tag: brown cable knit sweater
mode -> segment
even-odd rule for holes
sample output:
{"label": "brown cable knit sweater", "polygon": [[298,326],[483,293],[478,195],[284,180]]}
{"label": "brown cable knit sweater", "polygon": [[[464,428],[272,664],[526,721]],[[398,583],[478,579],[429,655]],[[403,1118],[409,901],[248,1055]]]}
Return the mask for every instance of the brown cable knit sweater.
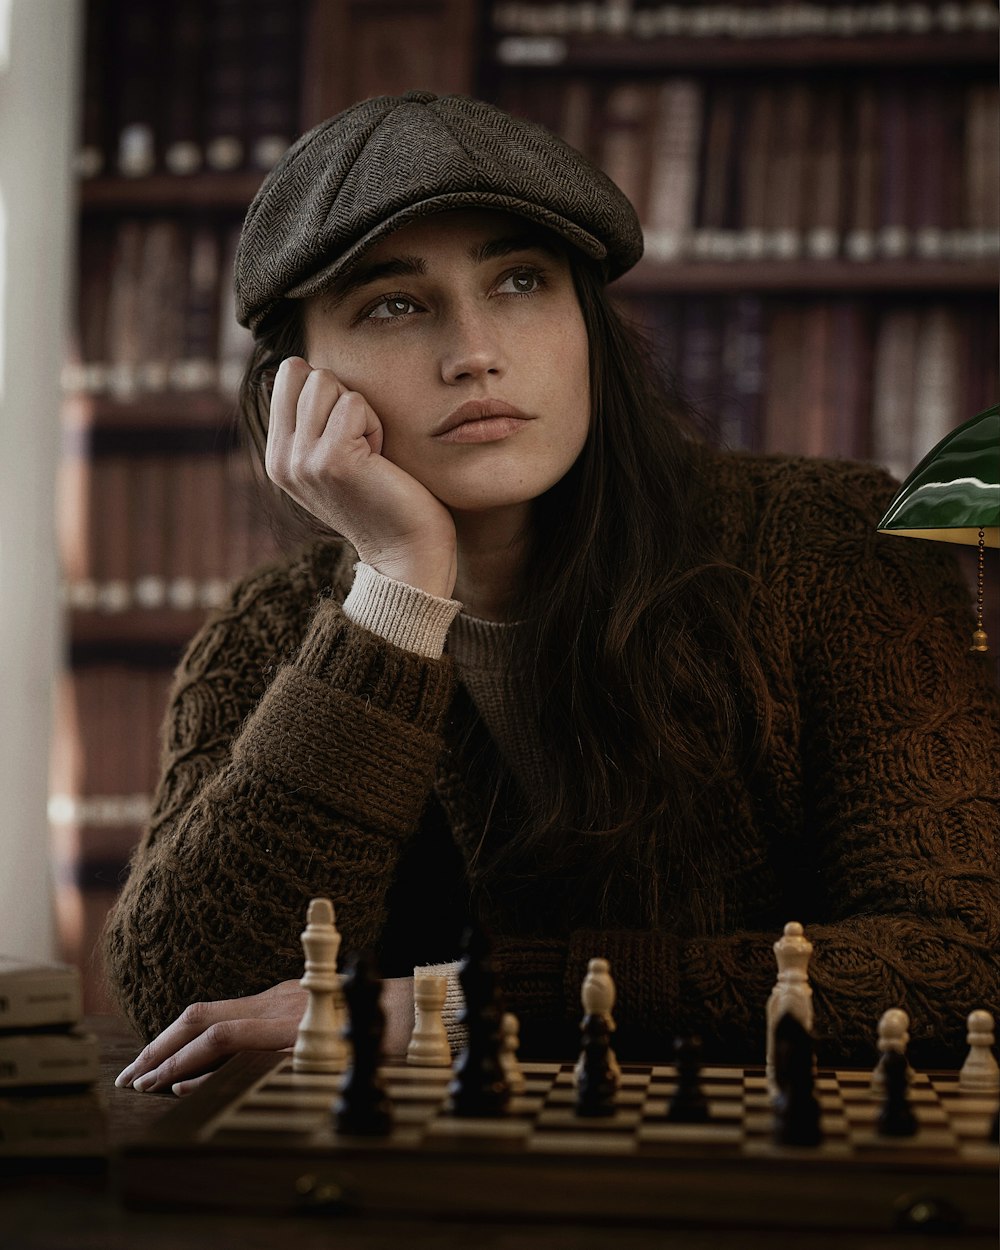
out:
{"label": "brown cable knit sweater", "polygon": [[[580,983],[591,955],[607,955],[616,979],[619,1054],[664,1054],[676,1030],[700,1030],[711,1053],[731,1061],[761,1061],[765,1000],[776,976],[772,944],[789,918],[803,921],[815,946],[811,970],[820,1053],[841,1061],[870,1059],[877,1018],[888,1005],[907,1008],[917,1061],[955,1064],[963,1051],[965,1015],[976,1006],[998,1011],[998,889],[1000,700],[990,667],[966,651],[971,616],[967,591],[941,545],[875,535],[874,525],[894,490],[885,473],[862,465],[714,453],[714,492],[703,519],[721,537],[725,556],[759,577],[766,590],[750,620],[777,708],[774,733],[757,780],[727,775],[704,794],[717,823],[713,851],[722,857],[727,931],[708,937],[640,929],[632,916],[599,930],[595,918],[564,932],[544,902],[572,886],[555,879],[539,882],[535,923],[505,912],[502,891],[489,917],[506,1002],[521,1018],[525,1051],[574,1054]],[[309,897],[332,896],[346,953],[372,944],[396,976],[420,962],[453,958],[466,874],[471,879],[496,821],[498,755],[448,657],[429,660],[394,647],[346,620],[340,606],[352,579],[353,551],[330,541],[248,577],[199,633],[178,670],[165,730],[163,774],[150,823],[105,936],[110,981],[125,1011],[148,1037],[193,1001],[245,995],[301,973],[300,931]]]}

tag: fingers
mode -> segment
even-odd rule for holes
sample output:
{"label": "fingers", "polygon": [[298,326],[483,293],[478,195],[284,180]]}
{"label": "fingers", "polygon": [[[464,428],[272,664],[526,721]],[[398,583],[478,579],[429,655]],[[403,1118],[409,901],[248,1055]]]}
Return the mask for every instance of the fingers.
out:
{"label": "fingers", "polygon": [[190,1083],[212,1072],[224,1060],[234,1053],[250,1050],[279,1050],[294,1044],[298,1021],[288,1018],[221,1019],[140,1075],[133,1076],[131,1086],[139,1092],[155,1092],[181,1085],[186,1093],[195,1087]]}
{"label": "fingers", "polygon": [[136,1059],[120,1073],[115,1082],[117,1088],[135,1087],[136,1081],[155,1069],[164,1061],[217,1022],[232,1014],[237,1006],[237,1001],[196,1002],[187,1007],[177,1019],[144,1047]]}
{"label": "fingers", "polygon": [[311,511],[310,489],[350,468],[351,462],[381,451],[383,429],[374,412],[360,394],[348,390],[330,370],[313,368],[301,358],[291,357],[282,362],[276,377],[272,395],[265,463],[268,476]]}

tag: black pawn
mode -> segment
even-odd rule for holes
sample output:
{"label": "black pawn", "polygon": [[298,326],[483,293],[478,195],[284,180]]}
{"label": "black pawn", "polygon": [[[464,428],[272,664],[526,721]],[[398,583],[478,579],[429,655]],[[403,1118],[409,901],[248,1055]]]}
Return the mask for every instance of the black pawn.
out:
{"label": "black pawn", "polygon": [[677,1123],[698,1124],[708,1122],[710,1118],[708,1102],[700,1086],[700,1076],[702,1045],[699,1036],[678,1037],[674,1044],[675,1063],[677,1070],[677,1085],[666,1114],[666,1120]]}
{"label": "black pawn", "polygon": [[795,1016],[787,1012],[776,1025],[774,1045],[776,1083],[779,1091],[775,1103],[774,1137],[779,1145],[810,1147],[821,1144],[820,1107],[813,1088],[813,1046],[809,1032]]}
{"label": "black pawn", "polygon": [[459,974],[466,1007],[459,1019],[466,1025],[467,1043],[456,1062],[454,1078],[449,1087],[452,1114],[462,1117],[498,1117],[504,1114],[511,1095],[501,1060],[503,1045],[502,1022],[503,1011],[488,939],[481,929],[473,927],[466,930],[462,943],[464,953]]}
{"label": "black pawn", "polygon": [[616,1076],[610,1062],[611,1051],[609,1023],[605,1015],[590,1013],[584,1017],[581,1026],[582,1043],[575,1109],[577,1116],[595,1118],[612,1116],[615,1112]]}
{"label": "black pawn", "polygon": [[380,1002],[382,983],[373,957],[365,953],[357,957],[343,983],[343,992],[350,1020],[344,1034],[352,1047],[352,1060],[341,1081],[339,1094],[333,1108],[337,1132],[342,1134],[360,1136],[385,1136],[390,1132],[392,1124],[391,1110],[379,1077],[378,1068],[381,1057],[385,1021]]}
{"label": "black pawn", "polygon": [[905,1055],[897,1051],[887,1051],[882,1061],[882,1070],[884,1078],[884,1094],[882,1107],[876,1122],[878,1135],[892,1137],[914,1137],[918,1130],[918,1124],[909,1102],[907,1087],[908,1082],[907,1061]]}

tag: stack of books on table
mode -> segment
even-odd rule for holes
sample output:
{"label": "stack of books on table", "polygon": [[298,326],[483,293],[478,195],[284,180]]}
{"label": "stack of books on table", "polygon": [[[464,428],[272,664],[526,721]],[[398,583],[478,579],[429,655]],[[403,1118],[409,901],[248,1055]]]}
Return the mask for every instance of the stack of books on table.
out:
{"label": "stack of books on table", "polygon": [[106,1150],[106,1115],[96,1087],[99,1076],[99,1040],[81,1027],[82,991],[79,970],[69,965],[26,961],[0,955],[0,1157],[48,1158],[101,1156]]}

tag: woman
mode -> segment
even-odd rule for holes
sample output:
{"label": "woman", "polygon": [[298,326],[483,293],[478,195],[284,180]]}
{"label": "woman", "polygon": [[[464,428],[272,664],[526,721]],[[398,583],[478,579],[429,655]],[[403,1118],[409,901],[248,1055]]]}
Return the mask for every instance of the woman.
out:
{"label": "woman", "polygon": [[639,259],[642,239],[630,204],[601,173],[551,135],[479,102],[415,93],[365,102],[303,136],[266,180],[248,214],[235,273],[241,318],[257,336],[240,403],[269,478],[318,533],[307,547],[246,579],[195,639],[178,673],[167,723],[164,772],[150,823],[105,937],[110,974],[122,1005],[151,1043],[118,1080],[135,1088],[188,1090],[228,1052],[291,1045],[302,1010],[300,929],[310,896],[332,896],[346,952],[374,946],[388,976],[455,955],[459,931],[470,912],[489,927],[507,1005],[521,1017],[523,1051],[573,1054],[581,978],[591,955],[607,955],[618,983],[618,1054],[662,1055],[677,1030],[698,1030],[721,1059],[760,1061],[775,939],[789,918],[808,925],[818,1040],[830,1058],[866,1060],[880,1012],[899,1004],[911,1013],[916,1057],[955,1062],[968,1010],[997,1006],[996,796],[997,689],[961,646],[970,615],[967,591],[934,546],[879,538],[873,530],[894,485],[872,467],[720,453],[705,447],[608,302],[603,285]]}

